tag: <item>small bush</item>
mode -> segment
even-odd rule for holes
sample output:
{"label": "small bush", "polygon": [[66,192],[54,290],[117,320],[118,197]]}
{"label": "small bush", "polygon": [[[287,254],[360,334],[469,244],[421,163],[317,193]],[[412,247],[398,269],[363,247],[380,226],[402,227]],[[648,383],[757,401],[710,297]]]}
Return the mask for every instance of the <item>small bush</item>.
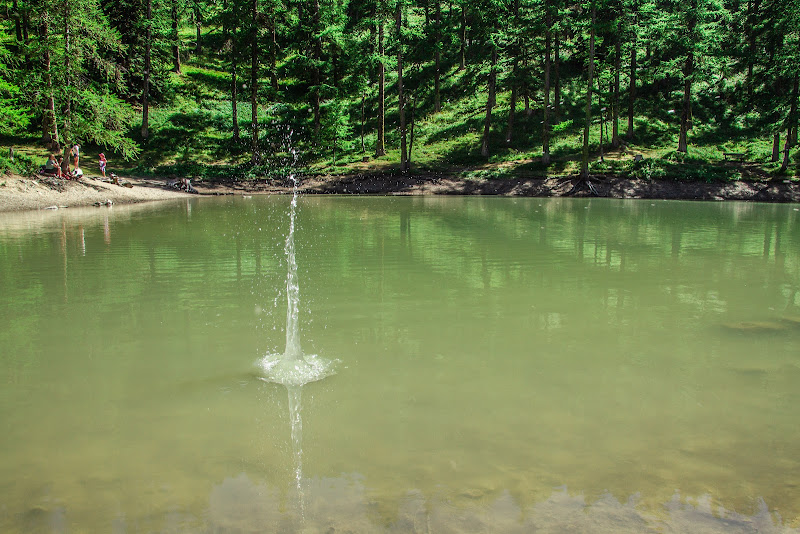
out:
{"label": "small bush", "polygon": [[37,171],[40,165],[35,162],[30,156],[23,154],[15,154],[13,160],[7,156],[0,156],[0,173],[6,174],[13,173],[27,176],[32,175]]}

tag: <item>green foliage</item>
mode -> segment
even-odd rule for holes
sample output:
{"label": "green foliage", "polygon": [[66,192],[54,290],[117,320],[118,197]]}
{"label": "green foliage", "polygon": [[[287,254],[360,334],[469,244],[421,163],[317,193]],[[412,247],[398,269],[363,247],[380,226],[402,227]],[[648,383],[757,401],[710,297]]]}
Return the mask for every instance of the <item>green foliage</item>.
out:
{"label": "green foliage", "polygon": [[13,159],[7,153],[0,155],[0,174],[12,173],[27,176],[34,174],[40,165],[29,156],[22,153],[18,153],[14,154]]}
{"label": "green foliage", "polygon": [[[132,158],[140,169],[213,175],[227,165],[236,176],[251,177],[282,167],[285,130],[290,129],[301,167],[325,172],[356,172],[365,167],[391,169],[398,164],[400,143],[396,64],[400,41],[404,58],[404,89],[415,101],[413,169],[450,170],[481,165],[489,175],[575,173],[582,146],[591,3],[556,0],[403,1],[403,17],[399,35],[393,19],[397,3],[387,0],[288,2],[284,0],[154,1],[150,19],[141,0],[75,0],[68,5],[17,0],[0,26],[0,131],[8,135],[33,135],[41,130],[47,98],[52,93],[61,141],[77,141],[116,150],[121,159]],[[764,173],[773,171],[771,135],[794,138],[800,116],[794,82],[800,71],[800,1],[726,2],[719,0],[598,0],[590,146],[591,171],[649,177],[692,177],[703,180],[729,179],[738,173],[720,162],[722,151],[744,152]],[[620,138],[624,136],[628,108],[634,113],[634,128],[628,142],[653,155],[636,166],[627,158],[599,163],[599,115],[605,116],[605,152],[609,151],[612,111],[616,113]],[[378,65],[385,65],[386,156],[363,165],[362,158],[377,141]],[[544,58],[548,43],[551,60],[550,167],[537,166],[543,141]],[[497,51],[497,93],[488,130],[489,158],[480,157],[493,49]],[[149,137],[140,148],[140,107],[145,73],[144,50],[151,48]],[[258,116],[251,117],[251,70],[255,60]],[[688,138],[687,154],[674,152],[682,122]],[[51,91],[40,58],[50,54],[53,86]],[[797,147],[789,147],[788,173],[797,173]],[[182,58],[180,74],[173,58],[176,46]],[[378,51],[378,34],[382,26],[385,51]],[[683,119],[683,99],[687,94],[690,114]],[[21,31],[24,16],[28,17],[28,38]],[[251,139],[253,122],[258,126],[258,139]],[[244,165],[252,159],[264,162],[262,166]],[[512,118],[511,91],[517,97]]]}
{"label": "green foliage", "polygon": [[10,81],[11,69],[7,66],[11,56],[10,52],[0,41],[0,132],[4,132],[7,134],[13,134],[18,133],[24,130],[30,122],[31,118],[31,110],[23,104],[21,90],[17,85]]}

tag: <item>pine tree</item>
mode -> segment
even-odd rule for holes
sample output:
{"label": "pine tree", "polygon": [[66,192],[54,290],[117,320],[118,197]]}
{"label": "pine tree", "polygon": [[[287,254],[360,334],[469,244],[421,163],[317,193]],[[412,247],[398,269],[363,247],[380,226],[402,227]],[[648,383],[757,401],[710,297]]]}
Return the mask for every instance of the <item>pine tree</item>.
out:
{"label": "pine tree", "polygon": [[400,170],[403,172],[408,172],[410,164],[408,160],[405,97],[403,83],[403,26],[404,0],[396,0],[395,16],[397,56],[397,81],[400,140]]}
{"label": "pine tree", "polygon": [[595,40],[596,30],[597,8],[596,4],[594,0],[590,0],[589,4],[586,8],[590,15],[589,38],[589,47],[587,63],[587,87],[585,109],[585,120],[583,134],[583,147],[580,174],[581,179],[588,180],[589,176],[589,140],[590,126],[592,118],[592,93],[595,62]]}
{"label": "pine tree", "polygon": [[38,36],[26,45],[33,56],[42,57],[42,68],[24,74],[25,83],[18,86],[20,96],[37,108],[36,115],[42,117],[43,142],[51,149],[58,150],[65,144],[92,142],[120,151],[125,157],[133,157],[138,151],[137,145],[125,134],[133,119],[133,108],[124,102],[125,88],[118,60],[122,53],[119,33],[112,29],[97,0],[77,0],[58,4],[30,3],[31,9],[37,14],[34,22],[38,27]]}
{"label": "pine tree", "polygon": [[668,15],[672,31],[670,38],[676,48],[675,65],[680,68],[683,88],[680,121],[680,131],[677,151],[685,153],[688,151],[688,132],[691,127],[692,115],[693,88],[696,84],[707,81],[715,65],[715,61],[720,53],[720,38],[723,26],[728,14],[720,0],[688,0],[679,2],[675,0]]}
{"label": "pine tree", "polygon": [[377,46],[378,90],[377,134],[375,156],[380,157],[386,155],[385,146],[385,75],[386,71],[385,62],[385,37],[384,32],[385,0],[377,0],[376,17],[376,25],[378,26],[377,37]]}
{"label": "pine tree", "polygon": [[[9,134],[23,131],[29,125],[31,118],[30,112],[22,99],[22,93],[19,86],[13,82],[11,63],[14,59],[14,55],[4,44],[0,42],[0,130]],[[21,62],[21,57],[16,59]],[[21,37],[21,29],[18,37]]]}

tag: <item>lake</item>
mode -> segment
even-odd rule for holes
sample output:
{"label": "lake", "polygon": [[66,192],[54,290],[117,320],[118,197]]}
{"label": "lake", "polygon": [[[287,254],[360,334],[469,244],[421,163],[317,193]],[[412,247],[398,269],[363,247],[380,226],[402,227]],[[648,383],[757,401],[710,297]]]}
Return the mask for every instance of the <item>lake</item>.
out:
{"label": "lake", "polygon": [[297,264],[297,335],[303,355],[333,363],[336,373],[294,389],[297,410],[291,413],[287,386],[264,381],[260,361],[287,348],[290,196],[203,198],[132,206],[0,214],[0,532],[41,532],[366,532],[796,532],[800,524],[800,218],[796,205],[591,199],[300,196],[291,238]]}

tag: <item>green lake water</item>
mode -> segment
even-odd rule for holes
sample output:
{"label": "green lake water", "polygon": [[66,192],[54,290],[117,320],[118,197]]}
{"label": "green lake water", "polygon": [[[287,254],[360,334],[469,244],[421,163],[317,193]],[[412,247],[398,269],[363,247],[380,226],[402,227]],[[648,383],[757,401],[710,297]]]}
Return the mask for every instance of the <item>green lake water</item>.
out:
{"label": "green lake water", "polygon": [[800,218],[796,205],[516,198],[300,196],[294,234],[299,288],[299,341],[304,354],[336,361],[336,373],[297,390],[302,426],[291,420],[287,387],[259,380],[259,359],[285,351],[287,319],[287,256],[290,197],[210,198],[132,206],[0,214],[0,533],[153,532],[252,533],[261,532],[453,533],[468,532],[797,532],[800,522]]}

